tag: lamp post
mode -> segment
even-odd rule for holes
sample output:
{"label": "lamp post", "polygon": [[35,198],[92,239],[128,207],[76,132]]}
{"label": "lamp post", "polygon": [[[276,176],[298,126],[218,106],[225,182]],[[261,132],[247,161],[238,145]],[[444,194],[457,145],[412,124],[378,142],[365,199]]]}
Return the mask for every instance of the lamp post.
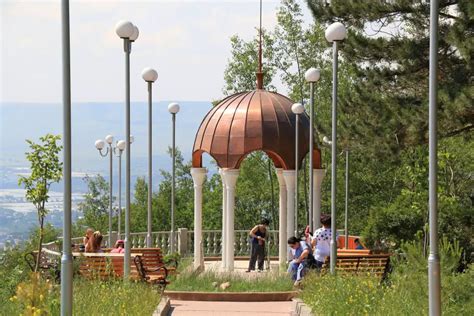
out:
{"label": "lamp post", "polygon": [[64,183],[63,198],[63,250],[61,258],[61,316],[72,316],[73,294],[73,261],[71,245],[71,232],[72,220],[71,211],[72,201],[71,197],[72,193],[71,178],[72,180],[71,157],[71,84],[70,61],[70,38],[69,15],[69,0],[62,0],[61,5],[62,55],[62,81],[63,125],[63,179]]}
{"label": "lamp post", "polygon": [[[345,241],[345,247],[347,250],[348,246],[348,242],[349,238],[348,231],[348,216],[349,186],[349,151],[347,148],[342,152],[345,153],[345,168],[346,166],[345,173],[345,215],[344,219],[345,219],[344,223]],[[332,145],[332,141],[331,141],[326,137],[328,136],[324,136],[323,139],[323,143],[324,143],[330,146]]]}
{"label": "lamp post", "polygon": [[158,73],[154,69],[150,68],[145,68],[142,72],[142,78],[147,82],[148,92],[148,182],[147,223],[147,239],[146,243],[148,248],[152,248],[152,236],[151,238],[152,230],[152,84],[156,81],[158,77]]}
{"label": "lamp post", "polygon": [[338,44],[346,38],[347,32],[345,26],[339,22],[335,22],[326,29],[325,36],[328,41],[333,43],[333,75],[332,98],[332,143],[331,166],[331,239],[330,246],[331,244],[330,263],[330,272],[333,276],[335,273],[335,266],[337,253],[336,226],[336,189],[337,153],[336,155],[337,147],[337,82],[338,60]]}
{"label": "lamp post", "polygon": [[314,85],[320,78],[320,70],[315,68],[309,68],[305,73],[305,79],[310,85],[310,116],[309,155],[309,183],[310,181],[309,196],[308,225],[310,226],[310,231],[313,232],[315,227],[315,223],[313,221],[313,210],[314,198],[313,189],[314,185],[313,172],[314,166],[313,162],[314,138]]}
{"label": "lamp post", "polygon": [[130,207],[131,179],[130,170],[131,164],[130,157],[131,159],[130,120],[130,61],[131,43],[135,41],[138,38],[139,32],[138,28],[128,21],[119,21],[116,25],[115,30],[117,35],[123,40],[125,56],[125,124],[126,146],[126,192],[125,196],[126,200],[125,213],[125,233],[124,244],[125,248],[124,263],[124,280],[128,282],[130,273],[130,256],[131,252],[130,245]]}
{"label": "lamp post", "polygon": [[170,253],[173,253],[175,251],[174,242],[174,234],[175,236],[174,228],[175,224],[174,223],[175,196],[175,160],[176,162],[175,155],[175,135],[176,115],[180,109],[180,105],[177,103],[170,103],[168,106],[168,110],[172,116],[172,175],[171,198],[171,222],[170,245]]}
{"label": "lamp post", "polygon": [[434,316],[441,315],[441,293],[440,258],[438,250],[438,209],[437,186],[437,91],[438,46],[438,38],[439,0],[430,0],[430,42],[429,65],[429,227],[430,233],[429,237],[430,243],[430,251],[428,259],[429,289],[429,315]]}
{"label": "lamp post", "polygon": [[300,103],[293,104],[291,109],[295,116],[295,236],[299,235],[298,234],[298,184],[299,164],[299,117],[305,110],[304,106]]}
{"label": "lamp post", "polygon": [[[95,146],[101,156],[105,157],[109,156],[109,208],[108,243],[108,247],[111,248],[112,246],[112,215],[113,211],[112,207],[113,193],[113,152],[114,148],[112,147],[113,139],[114,139],[112,135],[107,135],[105,138],[105,142],[102,140],[98,140],[95,142]],[[104,154],[102,151],[105,146],[105,143],[109,144]]]}
{"label": "lamp post", "polygon": [[126,147],[126,142],[123,140],[118,140],[116,144],[114,151],[115,155],[117,156],[119,161],[118,166],[118,226],[117,233],[118,239],[121,239],[121,217],[122,213],[121,200],[121,186],[122,188],[121,181],[121,162],[122,154]]}

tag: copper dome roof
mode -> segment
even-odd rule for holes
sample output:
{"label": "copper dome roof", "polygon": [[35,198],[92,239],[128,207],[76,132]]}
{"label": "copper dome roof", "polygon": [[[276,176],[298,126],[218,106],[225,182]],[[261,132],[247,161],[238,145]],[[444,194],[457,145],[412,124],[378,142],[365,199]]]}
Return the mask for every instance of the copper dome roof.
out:
{"label": "copper dome roof", "polygon": [[[246,155],[254,151],[264,151],[273,161],[277,168],[290,169],[295,169],[295,114],[290,110],[294,102],[283,95],[265,90],[258,89],[253,91],[238,93],[226,98],[210,110],[201,123],[195,139],[193,153],[193,167],[202,167],[202,153],[207,152],[215,159],[219,167],[237,169]],[[305,114],[300,117],[299,124],[299,156],[301,162],[309,150],[309,117]],[[320,150],[314,149],[314,168],[320,168]]]}

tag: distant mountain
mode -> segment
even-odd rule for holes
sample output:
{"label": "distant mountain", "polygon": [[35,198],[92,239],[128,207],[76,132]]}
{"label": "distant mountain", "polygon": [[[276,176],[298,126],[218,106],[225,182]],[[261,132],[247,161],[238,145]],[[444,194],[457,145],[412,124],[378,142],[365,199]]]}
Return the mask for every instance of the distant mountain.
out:
{"label": "distant mountain", "polygon": [[[18,187],[18,176],[29,173],[28,164],[25,158],[25,152],[29,150],[25,139],[38,140],[39,136],[49,133],[62,134],[62,108],[60,104],[24,103],[0,103],[0,234],[10,232],[12,227],[16,227],[15,231],[26,231],[32,224],[31,212],[35,211],[33,205],[24,200],[24,191]],[[73,176],[72,187],[74,202],[79,202],[87,188],[83,180],[85,174],[94,175],[100,173],[109,181],[109,159],[100,157],[94,145],[96,140],[110,134],[114,135],[116,140],[124,139],[124,105],[120,103],[74,103],[72,107],[72,162]],[[153,188],[157,189],[161,180],[160,169],[171,170],[171,160],[166,152],[171,143],[171,116],[167,109],[168,102],[153,103]],[[148,146],[148,132],[147,128],[148,107],[145,102],[132,102],[131,107],[131,131],[135,139],[132,148],[132,186],[138,176],[147,176]],[[195,134],[203,118],[212,106],[210,102],[186,102],[180,102],[181,109],[177,116],[176,145],[182,152],[186,160],[190,160]],[[51,191],[54,197],[51,201],[51,209],[59,212],[62,208],[62,183],[52,185]],[[118,193],[118,157],[113,159],[114,195]],[[122,184],[124,187],[125,167],[125,157],[122,156]],[[58,224],[62,218],[59,214],[50,218],[54,224]]]}

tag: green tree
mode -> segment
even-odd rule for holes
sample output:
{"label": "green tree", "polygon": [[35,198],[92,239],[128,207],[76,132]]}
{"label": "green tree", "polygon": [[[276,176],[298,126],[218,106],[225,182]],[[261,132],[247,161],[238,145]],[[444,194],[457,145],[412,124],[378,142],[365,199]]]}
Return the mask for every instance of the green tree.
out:
{"label": "green tree", "polygon": [[48,134],[40,138],[40,144],[36,143],[30,140],[26,140],[30,147],[31,151],[26,153],[26,158],[30,163],[31,174],[28,176],[19,176],[19,185],[23,185],[26,191],[25,195],[27,200],[33,203],[37,211],[39,227],[38,250],[38,256],[36,261],[35,272],[38,270],[42,248],[43,237],[44,220],[48,212],[46,205],[49,199],[49,191],[51,184],[61,181],[62,175],[62,162],[59,161],[59,152],[63,149],[61,145],[57,144],[61,137],[57,135]]}
{"label": "green tree", "polygon": [[[324,24],[328,24],[336,20],[344,23],[349,29],[348,37],[341,46],[343,62],[351,65],[355,71],[352,91],[340,91],[340,108],[342,113],[351,115],[351,119],[344,123],[352,136],[354,141],[366,150],[377,152],[382,156],[389,152],[396,152],[407,146],[426,143],[428,126],[428,94],[429,24],[429,1],[353,1],[335,0],[330,2],[319,0],[306,0],[317,22]],[[473,89],[472,57],[473,53],[472,24],[474,13],[471,0],[444,0],[440,2],[439,55],[439,104],[438,109],[440,138],[468,134],[474,127],[474,113],[472,109]]]}
{"label": "green tree", "polygon": [[84,200],[78,205],[78,209],[82,214],[82,218],[78,220],[77,225],[81,227],[85,226],[92,227],[96,230],[104,231],[108,230],[109,195],[109,185],[104,178],[104,177],[99,174],[93,177],[88,175],[83,179],[87,184],[88,190],[84,195]]}

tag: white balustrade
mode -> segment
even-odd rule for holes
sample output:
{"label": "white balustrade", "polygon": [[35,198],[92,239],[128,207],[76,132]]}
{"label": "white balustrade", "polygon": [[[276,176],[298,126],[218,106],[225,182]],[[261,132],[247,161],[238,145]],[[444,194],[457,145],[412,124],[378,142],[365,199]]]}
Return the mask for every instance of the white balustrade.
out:
{"label": "white balustrade", "polygon": [[[222,236],[222,230],[203,230],[202,243],[204,256],[209,257],[217,257],[221,256],[223,243]],[[250,255],[251,244],[251,239],[249,236],[249,230],[235,230],[235,237],[234,241],[235,251],[235,256],[246,256]],[[171,241],[171,235],[169,231],[160,231],[158,232],[152,232],[152,247],[161,248],[164,254],[167,254],[173,241],[176,247],[178,243],[179,234],[175,233],[174,240]],[[269,230],[267,238],[268,253],[272,256],[278,256],[279,234],[277,230]],[[131,248],[146,248],[146,232],[130,233]],[[191,255],[194,251],[194,231],[187,229],[187,253]],[[43,244],[44,248],[54,251],[59,251],[59,245],[55,242]],[[72,243],[77,245],[82,244],[82,237],[72,238]],[[104,235],[104,241],[103,246],[108,248],[107,241],[109,235]]]}

